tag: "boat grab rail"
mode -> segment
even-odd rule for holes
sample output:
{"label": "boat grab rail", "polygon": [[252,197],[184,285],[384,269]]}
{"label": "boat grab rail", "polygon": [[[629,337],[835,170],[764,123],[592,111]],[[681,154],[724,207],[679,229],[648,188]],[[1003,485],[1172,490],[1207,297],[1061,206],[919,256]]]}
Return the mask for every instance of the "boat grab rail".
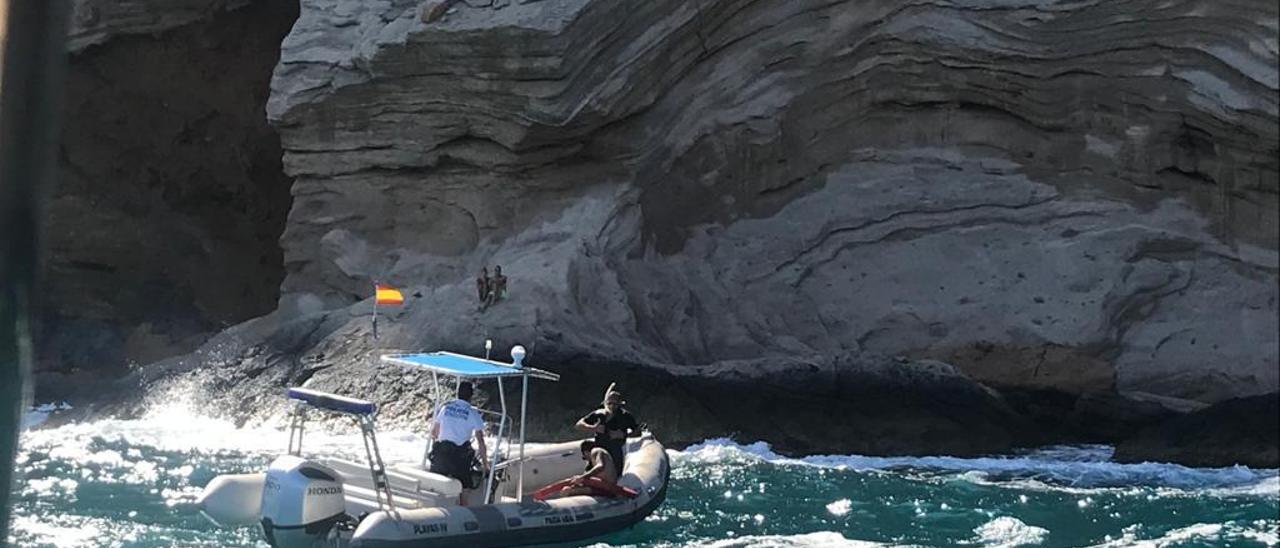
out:
{"label": "boat grab rail", "polygon": [[374,414],[377,409],[377,405],[369,401],[301,387],[290,387],[286,393],[287,398],[321,409],[357,416],[366,416]]}

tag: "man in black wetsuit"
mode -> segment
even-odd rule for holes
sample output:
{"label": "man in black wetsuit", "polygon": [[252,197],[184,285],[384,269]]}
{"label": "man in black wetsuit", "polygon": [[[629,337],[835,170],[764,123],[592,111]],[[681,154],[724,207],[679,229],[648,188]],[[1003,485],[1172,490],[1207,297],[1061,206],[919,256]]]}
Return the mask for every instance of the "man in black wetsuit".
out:
{"label": "man in black wetsuit", "polygon": [[641,429],[639,423],[625,408],[625,401],[621,393],[614,389],[616,385],[610,385],[603,402],[603,408],[593,411],[579,420],[575,426],[578,430],[595,433],[595,443],[609,452],[620,477],[624,468],[625,448],[626,438],[640,434]]}

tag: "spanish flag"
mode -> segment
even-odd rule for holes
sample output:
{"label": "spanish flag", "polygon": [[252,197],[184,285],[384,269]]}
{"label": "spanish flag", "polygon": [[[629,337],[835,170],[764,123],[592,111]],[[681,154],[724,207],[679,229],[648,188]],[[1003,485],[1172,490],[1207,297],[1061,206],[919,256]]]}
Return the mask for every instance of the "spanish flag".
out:
{"label": "spanish flag", "polygon": [[379,284],[375,286],[375,301],[377,305],[399,305],[403,304],[404,300],[403,296],[399,290],[389,286]]}

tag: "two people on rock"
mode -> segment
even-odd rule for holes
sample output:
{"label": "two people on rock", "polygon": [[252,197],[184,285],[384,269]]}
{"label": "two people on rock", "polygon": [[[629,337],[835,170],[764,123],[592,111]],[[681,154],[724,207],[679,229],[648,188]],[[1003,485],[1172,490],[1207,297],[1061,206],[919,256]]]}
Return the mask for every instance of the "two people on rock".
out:
{"label": "two people on rock", "polygon": [[482,268],[476,279],[477,294],[480,302],[482,311],[501,299],[505,299],[507,294],[507,277],[502,274],[502,270],[500,265],[495,265],[493,277],[489,276],[487,266]]}

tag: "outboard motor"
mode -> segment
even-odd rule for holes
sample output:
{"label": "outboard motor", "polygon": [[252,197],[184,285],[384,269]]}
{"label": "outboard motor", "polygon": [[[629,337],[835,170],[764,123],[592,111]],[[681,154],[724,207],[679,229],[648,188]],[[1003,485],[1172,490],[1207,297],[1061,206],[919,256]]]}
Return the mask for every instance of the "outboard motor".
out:
{"label": "outboard motor", "polygon": [[293,455],[283,455],[274,460],[267,471],[261,499],[261,524],[269,544],[276,548],[311,548],[329,544],[337,524],[346,520],[344,492],[340,475],[331,468]]}

